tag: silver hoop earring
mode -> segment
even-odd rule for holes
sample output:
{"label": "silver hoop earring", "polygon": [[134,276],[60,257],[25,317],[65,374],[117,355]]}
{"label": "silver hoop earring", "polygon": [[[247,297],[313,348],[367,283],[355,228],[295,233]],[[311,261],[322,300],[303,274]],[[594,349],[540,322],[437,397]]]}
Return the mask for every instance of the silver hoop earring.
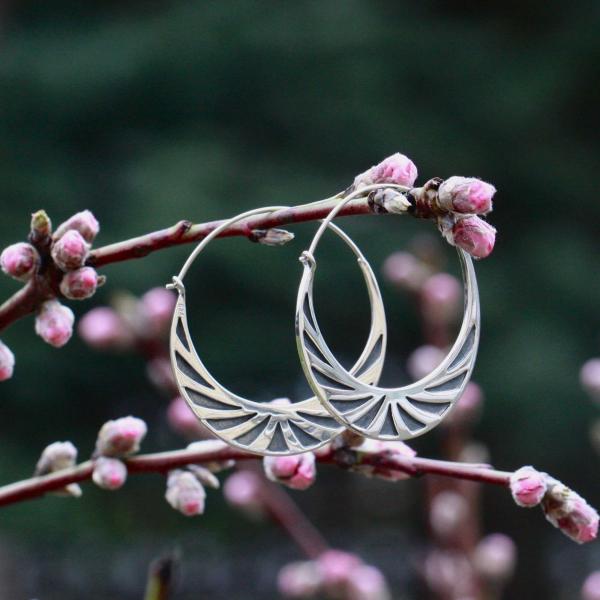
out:
{"label": "silver hoop earring", "polygon": [[299,355],[308,382],[323,406],[342,424],[363,436],[385,440],[406,440],[422,435],[440,423],[460,397],[470,378],[476,358],[480,329],[480,312],[477,282],[471,257],[461,249],[457,248],[463,276],[465,296],[463,321],[455,343],[441,364],[429,374],[417,382],[399,388],[385,388],[362,382],[340,364],[327,346],[317,322],[313,306],[313,285],[317,263],[314,254],[323,232],[344,205],[357,196],[373,190],[387,187],[404,191],[400,186],[386,185],[372,185],[352,193],[334,207],[317,231],[308,250],[302,253],[300,259],[304,266],[298,293],[296,312],[296,337]]}
{"label": "silver hoop earring", "polygon": [[[233,393],[223,386],[211,375],[196,352],[189,331],[186,313],[186,297],[183,279],[195,259],[214,238],[231,225],[254,216],[288,208],[277,206],[252,210],[233,217],[220,225],[201,241],[188,258],[178,275],[168,287],[176,289],[179,295],[173,316],[170,338],[170,353],[173,370],[180,392],[196,416],[212,433],[232,446],[262,455],[284,455],[301,453],[320,447],[342,432],[344,428],[327,411],[315,397],[286,405],[277,405],[252,401]],[[369,291],[371,306],[371,329],[365,348],[350,372],[359,380],[371,385],[379,380],[383,364],[387,337],[387,331],[382,299],[372,271],[368,263],[360,261],[362,255],[350,238],[334,224],[328,224],[330,228],[345,242],[359,259],[360,266]]]}

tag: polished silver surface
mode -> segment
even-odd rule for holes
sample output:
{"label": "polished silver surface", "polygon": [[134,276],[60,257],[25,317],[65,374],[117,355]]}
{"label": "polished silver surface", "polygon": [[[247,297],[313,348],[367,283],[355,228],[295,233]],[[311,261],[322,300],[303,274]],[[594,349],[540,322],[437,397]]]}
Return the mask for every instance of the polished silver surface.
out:
{"label": "polished silver surface", "polygon": [[[196,247],[171,285],[179,294],[172,322],[170,340],[170,352],[173,369],[181,394],[201,422],[218,437],[231,445],[248,451],[266,455],[283,455],[300,453],[315,449],[329,441],[344,429],[329,413],[315,397],[289,404],[272,404],[253,401],[233,393],[218,382],[209,372],[195,350],[188,327],[186,311],[186,297],[183,279],[195,259],[211,240],[227,227],[246,218],[286,208],[277,206],[248,211],[229,220],[214,230]],[[368,288],[371,305],[371,329],[365,348],[350,372],[365,383],[376,383],[379,379],[383,364],[387,335],[383,302],[372,271],[351,239],[336,226],[330,223],[330,228],[345,242],[359,259],[359,263]]]}
{"label": "polished silver surface", "polygon": [[[296,337],[299,354],[306,377],[319,400],[337,420],[361,435],[382,440],[407,440],[423,434],[435,427],[447,416],[461,395],[470,378],[475,363],[480,331],[480,313],[477,283],[471,256],[457,247],[463,275],[465,297],[463,321],[455,343],[440,365],[424,378],[412,384],[395,388],[385,388],[359,380],[339,363],[328,347],[319,328],[313,305],[313,285],[317,265],[314,253],[323,232],[344,204],[360,192],[356,192],[337,205],[322,223],[309,249],[300,256],[304,268],[298,294],[296,313]],[[359,263],[365,259],[359,256]]]}

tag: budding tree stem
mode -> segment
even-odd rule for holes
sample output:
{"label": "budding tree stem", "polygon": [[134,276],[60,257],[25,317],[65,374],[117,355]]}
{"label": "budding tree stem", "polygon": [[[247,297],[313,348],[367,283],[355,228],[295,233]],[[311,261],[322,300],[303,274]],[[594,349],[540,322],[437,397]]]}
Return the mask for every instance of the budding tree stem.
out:
{"label": "budding tree stem", "polygon": [[[405,473],[412,476],[435,475],[498,485],[508,487],[511,473],[496,470],[486,465],[477,465],[416,457],[400,456],[384,451],[380,453],[367,455],[348,448],[318,453],[317,459],[319,463],[336,465],[348,469],[357,464],[377,466]],[[165,473],[172,469],[190,464],[208,463],[218,461],[258,459],[255,455],[223,445],[223,449],[215,450],[188,449],[135,456],[125,460],[129,474],[148,472]],[[0,507],[41,496],[49,492],[58,490],[71,483],[81,482],[91,478],[94,466],[93,461],[87,461],[75,466],[50,474],[31,478],[0,487]]]}
{"label": "budding tree stem", "polygon": [[[178,245],[200,241],[221,224],[223,220],[194,224],[190,221],[183,220],[170,227],[116,243],[97,248],[90,253],[85,265],[96,268],[110,264],[144,257],[156,251]],[[224,230],[218,237],[242,236],[251,239],[254,229],[269,229],[289,224],[320,220],[327,216],[335,204],[338,195],[321,201],[296,206],[239,222]],[[51,297],[60,296],[55,281],[46,282],[47,278],[56,279],[54,272],[51,268],[49,273],[39,274],[0,306],[0,331],[4,330],[15,321],[36,311],[43,302]],[[374,214],[367,196],[350,202],[340,211],[338,216]]]}

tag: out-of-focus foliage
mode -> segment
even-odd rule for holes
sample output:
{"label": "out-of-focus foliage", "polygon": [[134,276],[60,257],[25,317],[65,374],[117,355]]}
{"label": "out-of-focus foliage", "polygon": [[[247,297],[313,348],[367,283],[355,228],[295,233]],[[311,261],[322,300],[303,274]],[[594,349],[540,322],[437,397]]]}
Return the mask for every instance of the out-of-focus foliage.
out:
{"label": "out-of-focus foliage", "polygon": [[[25,237],[30,213],[44,207],[56,222],[89,207],[101,222],[100,245],[163,227],[183,217],[202,222],[256,206],[314,201],[346,187],[356,173],[398,149],[415,160],[422,176],[476,175],[494,183],[499,190],[491,220],[499,231],[495,254],[478,265],[483,314],[483,336],[475,376],[488,397],[479,433],[501,469],[531,463],[560,477],[598,504],[597,462],[586,438],[593,410],[576,383],[579,364],[600,351],[598,255],[599,89],[600,39],[598,2],[349,1],[243,2],[239,0],[162,2],[15,2],[3,4],[0,64],[0,234],[3,246]],[[184,538],[206,540],[188,544],[190,578],[217,597],[249,597],[243,581],[251,578],[267,597],[272,591],[281,538],[232,517],[216,494],[210,494],[206,517],[188,522],[162,502],[162,480],[140,476],[115,496],[86,487],[82,500],[48,499],[2,511],[4,540],[17,540],[24,561],[45,565],[29,593],[45,598],[74,597],[141,596],[146,565],[138,558]],[[165,449],[182,443],[165,429],[164,403],[146,382],[141,358],[97,354],[76,340],[58,352],[36,338],[30,318],[14,325],[2,338],[17,354],[16,378],[1,386],[1,478],[4,482],[30,473],[39,450],[54,439],[72,439],[84,456],[91,451],[96,430],[105,419],[132,413],[148,419],[151,432],[146,448]],[[315,226],[297,227],[298,241],[282,249],[256,247],[242,240],[216,242],[189,275],[189,296],[194,304],[192,327],[207,361],[232,388],[265,399],[304,391],[293,342],[293,309],[300,267],[296,259]],[[300,499],[334,542],[362,551],[390,577],[398,597],[411,597],[405,568],[411,558],[406,536],[419,540],[417,482],[388,486],[325,471],[320,484]],[[485,528],[513,534],[521,550],[519,569],[510,597],[555,594],[558,573],[551,572],[559,555],[570,580],[558,580],[566,599],[592,564],[591,551],[572,548],[536,514],[516,509],[503,491],[488,491]],[[360,349],[367,327],[366,295],[355,265],[334,241],[325,253],[316,302],[335,348],[349,357]],[[92,301],[73,307],[80,313],[125,287],[137,293],[170,280],[191,248],[185,247],[104,269],[109,282]],[[341,221],[376,265],[392,250],[406,247],[415,235],[434,232],[430,224],[398,218],[373,217]],[[391,334],[387,380],[398,379],[403,358],[420,340],[410,301],[384,286]],[[382,497],[376,513],[355,496],[359,494]],[[420,450],[436,454],[434,434],[414,445]],[[0,283],[3,297],[17,289],[6,277]],[[215,575],[214,557],[223,555],[225,566]],[[76,551],[65,542],[75,534],[82,540]],[[248,537],[236,548],[238,526]],[[265,557],[248,562],[245,553]],[[341,501],[353,510],[338,511]]]}

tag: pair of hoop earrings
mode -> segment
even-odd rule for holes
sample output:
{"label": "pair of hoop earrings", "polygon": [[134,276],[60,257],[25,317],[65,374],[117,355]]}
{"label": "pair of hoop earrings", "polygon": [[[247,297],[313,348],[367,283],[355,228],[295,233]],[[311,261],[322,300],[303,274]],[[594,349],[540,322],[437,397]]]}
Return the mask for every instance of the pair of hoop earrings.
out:
{"label": "pair of hoop earrings", "polygon": [[[422,435],[440,423],[460,397],[471,375],[476,357],[480,327],[480,313],[477,283],[471,257],[457,247],[464,284],[464,315],[457,339],[445,358],[431,373],[414,383],[396,388],[385,388],[377,386],[385,357],[387,330],[383,301],[373,270],[357,246],[332,220],[347,203],[371,188],[364,188],[349,195],[339,202],[322,222],[309,247],[300,257],[303,267],[296,305],[296,340],[303,371],[315,396],[302,401],[288,404],[268,404],[247,399],[228,390],[211,375],[194,348],[187,323],[184,278],[195,259],[215,237],[229,227],[248,218],[289,208],[282,206],[267,207],[244,212],[222,223],[198,244],[170,285],[178,294],[170,334],[170,354],[175,377],[182,395],[201,423],[222,440],[237,448],[262,455],[289,455],[314,450],[330,441],[347,428],[367,437],[385,440],[406,440]],[[317,264],[315,252],[326,228],[336,233],[355,255],[368,290],[371,312],[371,327],[363,352],[350,370],[344,368],[329,349],[318,325],[313,304],[313,286]],[[395,186],[370,186],[376,188]]]}

